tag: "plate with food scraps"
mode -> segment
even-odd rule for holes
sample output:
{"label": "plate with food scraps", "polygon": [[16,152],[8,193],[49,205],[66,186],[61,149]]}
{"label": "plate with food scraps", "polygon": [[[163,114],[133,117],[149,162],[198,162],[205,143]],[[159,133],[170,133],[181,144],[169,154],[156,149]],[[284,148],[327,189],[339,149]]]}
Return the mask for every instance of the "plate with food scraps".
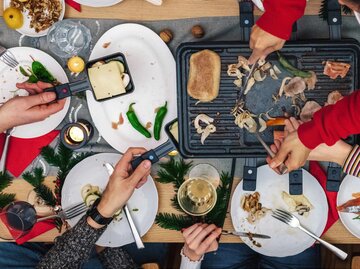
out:
{"label": "plate with food scraps", "polygon": [[23,26],[16,30],[20,33],[26,36],[35,37],[45,36],[52,25],[58,21],[60,21],[64,18],[65,10],[65,0],[41,0],[43,1],[31,0],[24,1],[18,0],[4,0],[4,10],[9,7],[14,7],[20,10],[23,16]]}
{"label": "plate with food scraps", "polygon": [[[113,153],[103,153],[90,156],[79,163],[70,171],[65,180],[62,190],[61,204],[63,208],[67,208],[84,201],[88,205],[98,198],[105,188],[109,178],[108,172],[104,164],[109,163],[115,166],[120,159],[122,155]],[[136,190],[129,200],[127,204],[133,218],[135,224],[138,229],[141,236],[147,233],[147,232],[153,224],[158,210],[158,193],[154,182],[151,176],[149,176],[147,182],[140,188]],[[97,245],[108,247],[119,247],[134,242],[130,227],[124,213],[121,211],[116,214],[114,219],[108,226],[106,230],[97,242]],[[82,215],[75,218],[67,220],[71,227],[72,227],[79,221]]]}
{"label": "plate with food scraps", "polygon": [[[134,91],[130,94],[102,102],[97,102],[94,97],[90,92],[86,92],[87,100],[91,116],[96,127],[104,139],[114,148],[120,152],[125,152],[128,147],[133,146],[144,147],[148,149],[154,148],[166,142],[167,138],[164,127],[168,122],[177,117],[176,84],[176,67],[174,58],[167,46],[156,33],[144,26],[137,24],[128,23],[115,26],[106,32],[99,40],[91,53],[90,60],[98,58],[118,52],[124,53],[134,85]],[[159,112],[165,109],[158,110],[162,107],[167,103],[167,112],[163,119],[159,141],[154,138],[155,117]],[[152,137],[148,138],[133,127],[134,119],[134,113],[141,125],[146,128]],[[133,110],[128,119],[127,113],[132,102],[134,104],[131,108]]]}
{"label": "plate with food scraps", "polygon": [[115,5],[123,1],[124,0],[101,0],[103,1],[95,0],[78,0],[75,2],[77,2],[82,5],[93,7],[106,7]]}
{"label": "plate with food scraps", "polygon": [[360,238],[360,213],[340,212],[345,211],[346,207],[351,206],[360,206],[360,182],[359,178],[347,174],[343,180],[340,186],[337,197],[337,205],[339,212],[339,216],[341,221],[349,232],[355,236],[355,237]]}
{"label": "plate with food scraps", "polygon": [[305,227],[320,237],[326,225],[328,214],[328,206],[326,197],[323,189],[316,179],[309,173],[303,169],[303,195],[289,195],[289,175],[278,175],[267,165],[257,168],[257,176],[256,189],[254,192],[244,191],[242,180],[237,186],[232,197],[231,204],[231,218],[235,231],[247,231],[251,233],[264,234],[272,237],[269,239],[263,239],[241,238],[248,246],[258,253],[269,256],[278,257],[283,257],[295,255],[300,253],[314,244],[315,240],[305,234],[300,230],[289,226],[272,217],[270,211],[280,208],[292,212],[300,221]]}
{"label": "plate with food scraps", "polygon": [[[48,70],[53,77],[60,83],[67,83],[68,79],[64,70],[56,60],[44,52],[37,49],[26,47],[16,47],[8,49],[15,57],[20,64],[15,69],[11,68],[2,62],[0,60],[0,105],[1,105],[10,99],[16,96],[24,96],[29,95],[27,91],[21,89],[17,89],[16,83],[20,83],[28,80],[30,78],[20,73],[20,67],[24,68],[29,75],[35,60]],[[16,127],[12,135],[12,136],[20,138],[35,138],[46,134],[55,129],[62,121],[66,116],[70,103],[70,98],[67,98],[64,108],[60,111],[42,121]]]}

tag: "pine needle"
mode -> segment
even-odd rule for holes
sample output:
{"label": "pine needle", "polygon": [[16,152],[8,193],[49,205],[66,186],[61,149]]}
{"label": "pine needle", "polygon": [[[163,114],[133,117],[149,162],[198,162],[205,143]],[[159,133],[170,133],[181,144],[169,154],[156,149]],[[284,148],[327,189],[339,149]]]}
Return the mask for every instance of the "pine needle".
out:
{"label": "pine needle", "polygon": [[40,184],[34,188],[35,193],[36,191],[37,196],[44,200],[45,204],[52,207],[56,206],[57,203],[56,198],[53,193],[51,189],[45,185],[44,184]]}
{"label": "pine needle", "polygon": [[194,224],[194,220],[189,216],[183,215],[178,215],[171,213],[172,214],[166,213],[160,213],[156,216],[155,223],[157,224],[161,227],[165,229],[174,230],[180,231],[181,229],[186,228]]}
{"label": "pine needle", "polygon": [[36,187],[42,184],[44,180],[43,169],[39,167],[34,169],[33,173],[29,172],[24,172],[22,178],[34,187]]}
{"label": "pine needle", "polygon": [[161,183],[173,183],[175,188],[179,188],[184,181],[184,177],[192,166],[192,162],[185,162],[182,158],[178,161],[171,157],[169,161],[165,163],[161,163],[160,166],[162,169],[158,171],[158,177],[157,181]]}
{"label": "pine needle", "polygon": [[15,200],[15,194],[12,194],[0,193],[0,208],[3,208],[4,207]]}
{"label": "pine needle", "polygon": [[10,175],[5,171],[6,172],[0,172],[0,191],[4,190],[7,187],[12,183],[12,179]]}

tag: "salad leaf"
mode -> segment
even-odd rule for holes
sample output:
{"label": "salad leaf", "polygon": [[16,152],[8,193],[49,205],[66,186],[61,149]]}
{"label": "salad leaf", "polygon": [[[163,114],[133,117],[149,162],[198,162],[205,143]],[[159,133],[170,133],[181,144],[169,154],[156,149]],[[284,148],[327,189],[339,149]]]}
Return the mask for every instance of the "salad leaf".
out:
{"label": "salad leaf", "polygon": [[33,61],[32,65],[32,69],[34,76],[38,79],[36,80],[49,83],[53,83],[57,81],[56,80],[50,72],[45,68],[43,64],[38,61]]}

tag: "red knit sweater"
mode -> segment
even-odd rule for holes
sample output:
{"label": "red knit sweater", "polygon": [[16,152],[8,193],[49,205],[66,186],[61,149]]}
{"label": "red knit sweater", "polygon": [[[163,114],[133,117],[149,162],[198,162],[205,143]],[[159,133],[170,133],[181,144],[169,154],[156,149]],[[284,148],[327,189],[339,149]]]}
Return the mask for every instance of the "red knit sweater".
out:
{"label": "red knit sweater", "polygon": [[292,31],[292,26],[294,22],[304,15],[305,8],[306,4],[306,0],[266,0],[263,2],[265,10],[264,14],[257,20],[256,24],[261,28],[267,32],[273,35],[286,40],[289,39]]}
{"label": "red knit sweater", "polygon": [[340,139],[346,138],[350,135],[360,133],[360,89],[350,95],[345,97],[334,105],[330,105],[322,108],[322,109],[315,113],[312,121],[300,125],[298,132],[299,138],[304,145],[310,149],[313,149],[323,142],[330,146],[336,143]]}

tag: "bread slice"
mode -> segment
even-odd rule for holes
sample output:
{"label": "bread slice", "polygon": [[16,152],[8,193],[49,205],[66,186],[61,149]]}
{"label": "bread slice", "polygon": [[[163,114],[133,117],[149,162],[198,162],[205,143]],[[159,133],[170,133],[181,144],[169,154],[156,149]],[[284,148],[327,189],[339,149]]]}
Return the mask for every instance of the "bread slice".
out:
{"label": "bread slice", "polygon": [[187,92],[192,98],[197,99],[202,102],[209,102],[213,100],[218,96],[219,90],[220,81],[221,65],[221,61],[220,56],[215,52],[207,49],[195,53],[191,55],[190,60],[189,81],[188,79]]}

